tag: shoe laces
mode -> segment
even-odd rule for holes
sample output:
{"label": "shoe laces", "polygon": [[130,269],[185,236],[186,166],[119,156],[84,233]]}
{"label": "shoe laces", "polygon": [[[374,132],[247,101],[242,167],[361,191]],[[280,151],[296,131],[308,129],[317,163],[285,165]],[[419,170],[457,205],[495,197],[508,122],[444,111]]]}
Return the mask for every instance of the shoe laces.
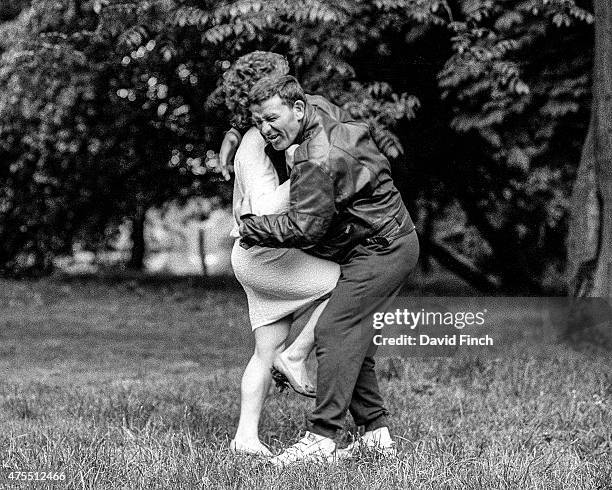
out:
{"label": "shoe laces", "polygon": [[290,454],[299,454],[303,452],[307,447],[316,442],[312,436],[312,434],[308,433],[301,439],[290,447],[286,449],[286,452]]}

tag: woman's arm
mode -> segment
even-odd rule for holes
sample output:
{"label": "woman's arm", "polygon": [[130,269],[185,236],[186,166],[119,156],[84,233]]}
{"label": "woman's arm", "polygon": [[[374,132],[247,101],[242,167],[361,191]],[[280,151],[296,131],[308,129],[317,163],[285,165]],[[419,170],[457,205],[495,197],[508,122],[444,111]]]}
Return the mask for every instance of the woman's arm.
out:
{"label": "woman's arm", "polygon": [[[289,207],[289,197],[290,181],[286,181],[275,189],[266,193],[248,194],[245,196],[245,200],[248,199],[248,205],[243,209],[246,210],[250,209],[251,213],[256,215],[279,214],[287,211]],[[246,213],[242,213],[242,215],[248,214],[248,210]]]}
{"label": "woman's arm", "polygon": [[241,203],[235,203],[235,211],[241,216],[248,214],[260,215],[281,213],[288,208],[289,200],[289,180],[279,187],[278,182],[278,177],[272,163],[265,152],[265,142],[257,130],[252,129],[244,136],[235,160],[236,178],[240,180],[243,198]]}
{"label": "woman's arm", "polygon": [[238,148],[242,139],[242,134],[237,129],[232,127],[229,131],[226,132],[219,151],[219,167],[223,177],[228,181],[230,177],[228,167],[232,165]]}

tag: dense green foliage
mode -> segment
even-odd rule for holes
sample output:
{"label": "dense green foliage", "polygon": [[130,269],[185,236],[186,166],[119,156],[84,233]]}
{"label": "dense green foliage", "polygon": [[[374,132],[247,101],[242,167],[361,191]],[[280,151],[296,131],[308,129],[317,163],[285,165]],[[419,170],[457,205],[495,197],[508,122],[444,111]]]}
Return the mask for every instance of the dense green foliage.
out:
{"label": "dense green foliage", "polygon": [[[162,84],[164,76],[180,88],[186,87],[174,65],[168,66],[163,57],[148,57],[145,64],[137,62],[145,48],[133,57],[134,62],[128,65],[116,51],[113,39],[99,34],[99,16],[92,10],[76,12],[72,3],[37,1],[19,20],[22,37],[15,39],[4,54],[0,75],[0,113],[1,207],[0,237],[0,269],[13,273],[49,271],[55,254],[69,252],[73,242],[78,240],[93,246],[103,243],[124,219],[142,222],[146,208],[170,199],[185,197],[196,192],[221,192],[217,187],[211,189],[201,177],[205,171],[198,158],[178,161],[179,147],[200,155],[207,133],[189,129],[189,109],[179,92],[168,96],[168,86]],[[189,97],[198,97],[189,86],[181,90]],[[159,70],[160,84],[152,76]],[[202,117],[195,122],[200,126]]]}
{"label": "dense green foliage", "polygon": [[[2,206],[13,209],[13,229],[1,222],[0,237],[13,232],[20,220],[29,216],[39,230],[42,215],[50,219],[43,235],[57,245],[41,247],[28,231],[29,246],[11,245],[0,259],[6,270],[15,270],[18,254],[37,252],[48,258],[80,235],[92,238],[91,225],[99,232],[126,217],[136,219],[150,204],[219,187],[220,181],[213,172],[216,148],[229,116],[215,90],[224,69],[239,55],[258,48],[284,53],[308,91],[323,94],[371,123],[378,145],[392,161],[398,185],[419,224],[426,254],[433,254],[484,287],[501,288],[507,291],[537,292],[546,286],[555,286],[563,265],[567,199],[588,117],[591,15],[568,0],[490,1],[386,0],[350,1],[240,0],[235,2],[162,0],[132,1],[96,0],[91,2],[37,0],[33,10],[56,9],[58,22],[23,27],[28,43],[47,43],[59,60],[54,64],[39,51],[31,57],[31,76],[20,61],[4,56],[0,84],[10,89],[3,92],[0,113],[15,120],[13,140],[5,122],[0,130],[3,152]],[[56,167],[71,179],[59,179],[53,210],[22,207],[14,193],[29,187],[38,200],[42,194],[32,171],[17,178],[5,169],[24,159],[50,173]],[[36,118],[29,117],[15,75],[35,84],[35,73],[55,69],[58,75],[39,78],[40,87],[33,93]],[[52,99],[65,113],[51,130],[41,125],[37,116]],[[28,138],[64,145],[49,156],[30,151]],[[45,95],[47,85],[76,94],[64,103],[52,93]],[[64,236],[52,231],[59,221],[66,223]],[[85,118],[87,130],[78,133],[78,121],[69,118]],[[76,7],[80,10],[79,21],[69,18]],[[88,153],[93,141],[99,141],[95,155]],[[82,211],[82,219],[61,214]],[[66,35],[49,37],[49,30]]]}
{"label": "dense green foliage", "polygon": [[[451,195],[458,199],[470,222],[493,250],[493,254],[485,257],[486,267],[501,272],[506,288],[518,291],[539,292],[543,283],[563,267],[566,209],[575,167],[586,130],[590,82],[590,58],[584,47],[590,45],[590,32],[581,25],[569,27],[572,17],[588,23],[592,21],[591,15],[567,2],[482,2],[488,8],[465,14],[475,20],[486,13],[487,21],[481,29],[467,31],[461,25],[454,41],[455,54],[446,64],[439,77],[442,95],[452,106],[451,126],[460,135],[466,136],[457,142],[461,149],[453,162],[462,166],[461,172],[443,180]],[[464,151],[466,144],[475,146],[476,150]],[[468,38],[475,35],[479,38],[475,43]],[[449,168],[441,168],[444,175]]]}

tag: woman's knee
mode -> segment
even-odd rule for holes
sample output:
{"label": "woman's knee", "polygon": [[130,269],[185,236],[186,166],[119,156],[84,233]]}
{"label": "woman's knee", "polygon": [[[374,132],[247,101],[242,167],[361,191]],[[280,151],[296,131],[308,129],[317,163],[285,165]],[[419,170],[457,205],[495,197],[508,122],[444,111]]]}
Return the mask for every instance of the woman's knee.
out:
{"label": "woman's knee", "polygon": [[284,350],[282,348],[278,349],[265,347],[261,348],[256,347],[254,355],[262,362],[266,364],[272,364],[276,356]]}
{"label": "woman's knee", "polygon": [[276,355],[280,353],[284,350],[285,344],[284,340],[272,339],[263,339],[255,343],[255,354],[259,359],[272,361]]}
{"label": "woman's knee", "polygon": [[266,359],[273,358],[278,352],[282,351],[289,331],[289,322],[285,319],[284,319],[272,324],[260,327],[255,330],[255,353],[259,358]]}

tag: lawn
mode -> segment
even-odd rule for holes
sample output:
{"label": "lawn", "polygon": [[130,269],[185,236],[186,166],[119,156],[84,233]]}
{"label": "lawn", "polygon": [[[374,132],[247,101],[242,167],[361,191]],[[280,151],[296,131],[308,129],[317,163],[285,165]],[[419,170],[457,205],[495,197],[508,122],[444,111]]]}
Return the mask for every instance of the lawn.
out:
{"label": "lawn", "polygon": [[[6,478],[9,470],[52,470],[67,475],[57,487],[82,488],[481,488],[610,488],[612,484],[612,360],[609,352],[561,345],[554,357],[525,349],[514,355],[394,360],[380,359],[379,366],[383,391],[393,416],[391,429],[399,445],[398,459],[379,461],[369,455],[341,464],[290,468],[282,471],[270,468],[257,459],[234,456],[226,450],[237,420],[239,379],[252,347],[244,294],[233,280],[85,279],[52,278],[39,281],[0,281],[0,467],[0,487],[29,488],[27,483],[11,484]],[[297,439],[312,401],[287,393],[275,393],[268,401],[261,429],[262,439],[276,450]],[[347,419],[346,441],[354,429]]]}

